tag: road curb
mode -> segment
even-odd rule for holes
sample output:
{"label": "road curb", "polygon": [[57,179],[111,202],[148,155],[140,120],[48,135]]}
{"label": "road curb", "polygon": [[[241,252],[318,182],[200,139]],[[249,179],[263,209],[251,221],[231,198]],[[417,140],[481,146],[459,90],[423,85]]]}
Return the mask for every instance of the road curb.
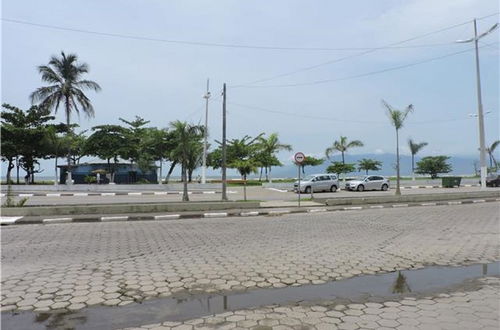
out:
{"label": "road curb", "polygon": [[47,224],[45,225],[67,223],[112,222],[146,221],[150,220],[165,221],[184,219],[207,218],[245,217],[264,216],[276,217],[288,214],[309,213],[317,213],[347,211],[357,211],[379,209],[391,209],[413,207],[438,206],[449,206],[495,202],[500,201],[500,198],[491,198],[487,199],[472,199],[457,201],[424,202],[420,203],[396,204],[366,205],[361,206],[339,207],[331,207],[329,208],[321,207],[294,209],[251,211],[206,212],[202,213],[167,214],[161,215],[132,215],[124,216],[120,215],[112,216],[106,216],[56,217],[33,220],[27,219],[22,220],[25,217],[0,217],[0,225],[4,226],[11,225],[36,224]]}
{"label": "road curb", "polygon": [[[142,196],[165,195],[181,195],[184,193],[181,191],[153,191],[149,192],[112,192],[90,193],[84,192],[66,193],[62,192],[58,193],[13,193],[8,196],[15,197],[76,197],[99,196]],[[206,194],[221,194],[221,191],[189,191],[188,193],[189,195]],[[238,193],[235,191],[227,191],[228,194],[233,194]],[[0,193],[0,197],[6,197],[7,193]]]}

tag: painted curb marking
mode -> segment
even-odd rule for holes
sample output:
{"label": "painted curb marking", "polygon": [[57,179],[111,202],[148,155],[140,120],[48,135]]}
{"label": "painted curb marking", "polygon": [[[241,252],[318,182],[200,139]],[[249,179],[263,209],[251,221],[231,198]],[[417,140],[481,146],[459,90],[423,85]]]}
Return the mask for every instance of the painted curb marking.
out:
{"label": "painted curb marking", "polygon": [[310,213],[326,212],[329,211],[325,208],[319,208],[317,209],[308,209],[307,212]]}
{"label": "painted curb marking", "polygon": [[244,217],[253,216],[258,216],[259,214],[259,212],[257,211],[252,211],[248,212],[242,212],[241,211],[240,216]]}
{"label": "painted curb marking", "polygon": [[141,196],[142,194],[142,192],[128,192],[127,195],[132,196]]}
{"label": "painted curb marking", "polygon": [[394,208],[408,207],[410,205],[408,204],[395,204],[391,206]]}
{"label": "painted curb marking", "polygon": [[483,203],[486,201],[484,200],[474,200],[471,202],[476,203]]}
{"label": "painted curb marking", "polygon": [[68,223],[73,221],[73,218],[49,218],[47,219],[43,219],[42,222],[45,223]]}
{"label": "painted curb marking", "polygon": [[382,205],[373,205],[369,207],[372,209],[381,209],[385,207]]}
{"label": "painted curb marking", "polygon": [[278,215],[287,214],[291,213],[291,210],[276,210],[274,211],[270,211],[266,214],[271,215]]}
{"label": "painted curb marking", "polygon": [[101,196],[114,196],[117,194],[115,193],[101,193]]}
{"label": "painted curb marking", "polygon": [[460,201],[451,201],[446,204],[451,205],[459,205],[463,203]]}
{"label": "painted curb marking", "polygon": [[129,216],[108,216],[104,217],[100,217],[100,220],[104,222],[109,221],[125,221],[129,219]]}
{"label": "painted curb marking", "polygon": [[0,216],[0,225],[8,225],[15,224],[17,220],[18,220],[24,217],[20,216],[21,217],[10,217]]}
{"label": "painted curb marking", "polygon": [[204,212],[203,217],[208,218],[227,217],[228,215],[228,213],[227,212],[223,212],[217,213],[213,212],[215,213],[205,213]]}
{"label": "painted curb marking", "polygon": [[181,218],[179,214],[173,214],[171,215],[160,215],[154,216],[154,219],[157,220],[173,220]]}
{"label": "painted curb marking", "polygon": [[345,207],[342,209],[347,210],[360,210],[364,208],[360,206],[361,207]]}

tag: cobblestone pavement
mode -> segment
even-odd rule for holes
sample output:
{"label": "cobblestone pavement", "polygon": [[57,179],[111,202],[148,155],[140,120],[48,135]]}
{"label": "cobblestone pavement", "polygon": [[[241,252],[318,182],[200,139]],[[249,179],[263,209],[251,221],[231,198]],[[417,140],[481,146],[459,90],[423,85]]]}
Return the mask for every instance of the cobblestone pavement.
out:
{"label": "cobblestone pavement", "polygon": [[496,330],[500,328],[499,316],[500,304],[500,279],[496,277],[488,277],[477,281],[480,287],[470,292],[465,290],[417,298],[409,296],[399,300],[393,300],[372,302],[339,304],[328,302],[324,302],[317,304],[300,304],[288,306],[268,306],[261,308],[242,310],[195,319],[183,322],[166,322],[159,324],[151,324],[137,328],[128,328],[127,330],[145,329],[160,330],[202,330],[227,329],[282,330],[324,330],[347,329],[390,329],[407,330],[412,329],[423,330],[446,329],[455,330],[460,329],[469,330],[473,329]]}
{"label": "cobblestone pavement", "polygon": [[273,217],[210,219],[117,223],[37,225],[28,225],[2,228],[2,276],[1,311],[20,310],[81,309],[91,305],[123,305],[157,296],[170,296],[188,292],[192,293],[247,290],[247,289],[323,283],[330,280],[347,278],[358,275],[421,267],[425,265],[457,265],[500,260],[499,241],[499,203],[494,203],[402,209],[388,209],[320,214],[302,214]]}

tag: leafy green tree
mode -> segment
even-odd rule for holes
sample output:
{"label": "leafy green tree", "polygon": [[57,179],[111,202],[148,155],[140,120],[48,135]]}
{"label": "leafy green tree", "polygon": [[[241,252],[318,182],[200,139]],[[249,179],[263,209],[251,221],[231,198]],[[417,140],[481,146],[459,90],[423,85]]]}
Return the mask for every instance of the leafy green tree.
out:
{"label": "leafy green tree", "polygon": [[[84,153],[91,156],[95,156],[107,161],[108,167],[108,171],[111,175],[111,182],[114,182],[114,176],[119,157],[123,153],[123,149],[126,148],[128,143],[127,138],[127,129],[118,125],[100,125],[92,128],[93,133],[87,138],[84,149]],[[113,160],[113,165],[111,165],[111,160]]]}
{"label": "leafy green tree", "polygon": [[[4,103],[1,115],[2,133],[2,159],[8,162],[12,162],[14,152],[19,161],[19,166],[26,171],[28,182],[34,183],[34,174],[42,172],[39,167],[38,159],[42,158],[46,158],[50,156],[49,144],[47,142],[47,136],[49,133],[49,127],[56,127],[52,124],[49,124],[54,118],[47,109],[35,106],[25,111],[13,106]],[[13,166],[8,163],[8,169],[12,170]],[[10,173],[8,173],[8,180],[11,180]]]}
{"label": "leafy green tree", "polygon": [[[85,63],[78,63],[77,55],[61,53],[61,57],[52,56],[48,64],[37,67],[43,81],[50,85],[37,88],[30,97],[33,104],[38,103],[41,108],[57,111],[61,105],[64,109],[69,134],[70,130],[71,116],[74,111],[78,114],[82,111],[89,117],[94,117],[94,109],[90,100],[84,93],[85,90],[92,90],[96,92],[100,91],[101,87],[94,81],[82,79],[82,76],[88,72],[90,67]],[[71,180],[71,155],[67,154],[68,175],[68,179]]]}
{"label": "leafy green tree", "polygon": [[358,171],[364,170],[366,173],[367,176],[369,170],[374,171],[378,171],[381,169],[382,163],[382,162],[376,160],[363,158],[364,159],[359,160],[358,163]]}
{"label": "leafy green tree", "polygon": [[252,173],[257,173],[258,166],[259,164],[254,160],[256,159],[235,159],[237,160],[233,160],[230,164],[230,167],[233,168],[237,169],[243,179],[244,189],[244,199],[246,202],[247,198],[247,192],[246,188],[247,184],[247,176]]}
{"label": "leafy green tree", "polygon": [[486,148],[486,150],[489,156],[490,166],[490,168],[494,168],[496,169],[498,168],[498,164],[494,156],[494,153],[499,144],[500,144],[500,140],[495,140],[490,146]]}
{"label": "leafy green tree", "polygon": [[261,166],[265,168],[266,178],[267,181],[271,182],[271,172],[272,166],[283,166],[276,157],[276,153],[283,150],[287,151],[291,151],[292,149],[291,145],[287,144],[284,144],[279,141],[278,133],[272,133],[267,138],[261,135],[257,138],[258,140],[258,145],[257,147],[262,155],[259,159]]}
{"label": "leafy green tree", "polygon": [[152,163],[158,160],[159,164],[159,183],[162,179],[162,167],[164,159],[168,159],[169,151],[173,148],[170,134],[167,129],[147,128],[142,137],[140,143],[140,147],[141,153],[138,160],[138,165],[141,170],[150,170],[153,168]]}
{"label": "leafy green tree", "polygon": [[[252,162],[258,166],[261,166],[259,149],[258,138],[263,135],[261,134],[254,138],[247,135],[240,139],[233,139],[227,141],[226,155],[227,165],[230,168],[236,168],[232,165],[238,160],[252,160]],[[219,147],[210,153],[207,158],[207,164],[211,167],[215,169],[221,168],[222,164],[222,152],[220,142],[216,141],[219,145]]]}
{"label": "leafy green tree", "polygon": [[386,108],[388,116],[392,125],[395,127],[396,133],[396,170],[397,182],[395,195],[401,195],[400,182],[400,166],[399,145],[399,131],[403,126],[405,120],[409,114],[409,113],[413,112],[413,105],[409,105],[403,110],[398,110],[389,105],[386,101],[382,100],[382,105]]}
{"label": "leafy green tree", "polygon": [[185,122],[178,121],[170,122],[170,128],[173,134],[175,148],[171,150],[170,157],[178,162],[181,166],[181,175],[183,183],[183,201],[189,201],[187,185],[188,183],[187,173],[189,160],[193,154],[199,152],[197,148],[198,142],[202,140],[204,130],[203,126],[189,124]]}
{"label": "leafy green tree", "polygon": [[[302,173],[305,175],[305,167],[308,166],[318,166],[324,163],[325,160],[312,157],[313,156],[306,156],[305,159],[300,165]],[[295,163],[296,165],[298,164],[296,163]]]}
{"label": "leafy green tree", "polygon": [[331,158],[330,157],[333,153],[337,151],[341,153],[342,159],[342,163],[345,164],[345,153],[350,149],[356,147],[362,147],[364,144],[359,140],[348,141],[347,137],[343,136],[340,136],[340,140],[334,142],[332,146],[326,149],[325,153],[327,158]]}
{"label": "leafy green tree", "polygon": [[412,157],[412,173],[414,176],[415,170],[415,165],[414,158],[417,153],[424,147],[428,145],[428,143],[426,142],[417,143],[415,142],[410,138],[409,140],[408,138],[408,144]]}
{"label": "leafy green tree", "polygon": [[326,168],[327,173],[333,173],[338,175],[336,176],[340,176],[340,174],[344,174],[354,172],[355,170],[355,164],[348,164],[350,163],[345,164],[341,162],[331,162],[333,163]]}
{"label": "leafy green tree", "polygon": [[130,160],[131,163],[137,163],[140,157],[144,155],[144,158],[153,158],[152,155],[145,154],[143,149],[144,145],[144,140],[148,132],[149,128],[144,126],[150,123],[150,122],[138,116],[136,116],[134,120],[128,121],[122,118],[118,119],[129,126],[124,128],[126,128],[125,135],[128,143],[122,150],[121,158],[124,159]]}
{"label": "leafy green tree", "polygon": [[451,157],[445,156],[430,156],[422,158],[419,162],[418,160],[417,164],[416,173],[423,174],[429,174],[433,180],[434,179],[437,178],[439,173],[448,173],[452,171],[452,166],[446,161]]}

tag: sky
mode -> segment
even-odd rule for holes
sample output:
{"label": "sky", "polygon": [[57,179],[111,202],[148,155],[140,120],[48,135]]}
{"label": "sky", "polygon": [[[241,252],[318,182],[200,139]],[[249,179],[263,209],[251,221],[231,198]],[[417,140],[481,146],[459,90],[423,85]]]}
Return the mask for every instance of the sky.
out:
{"label": "sky", "polygon": [[[210,77],[209,128],[211,142],[221,138],[222,84],[227,83],[228,139],[277,132],[281,141],[293,145],[293,152],[281,152],[279,158],[288,163],[295,152],[323,157],[325,149],[342,135],[363,141],[365,146],[351,151],[356,154],[370,153],[395,153],[395,133],[381,104],[382,98],[399,110],[412,103],[414,108],[400,134],[402,154],[408,154],[407,138],[430,143],[419,155],[478,156],[478,119],[468,115],[478,112],[473,45],[453,42],[473,36],[472,19],[497,14],[477,21],[479,32],[484,31],[499,21],[497,0],[436,0],[282,1],[240,1],[88,0],[3,0],[1,12],[2,56],[1,63],[1,101],[23,108],[30,107],[29,94],[43,84],[36,68],[48,62],[51,56],[61,52],[76,53],[81,61],[90,64],[89,78],[102,86],[101,93],[88,92],[95,109],[95,118],[72,117],[82,130],[103,124],[119,124],[119,118],[132,119],[137,115],[151,121],[151,126],[166,127],[175,119],[203,124],[206,81]],[[485,114],[486,144],[499,138],[499,30],[481,39],[480,48],[482,94]],[[7,20],[151,39],[147,40],[77,32],[16,23]],[[254,48],[212,46],[171,42],[166,40],[224,45],[259,46]],[[64,121],[62,110],[57,115],[57,120]],[[394,48],[372,49],[390,45]],[[265,47],[288,48],[294,49],[270,49]]]}

